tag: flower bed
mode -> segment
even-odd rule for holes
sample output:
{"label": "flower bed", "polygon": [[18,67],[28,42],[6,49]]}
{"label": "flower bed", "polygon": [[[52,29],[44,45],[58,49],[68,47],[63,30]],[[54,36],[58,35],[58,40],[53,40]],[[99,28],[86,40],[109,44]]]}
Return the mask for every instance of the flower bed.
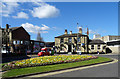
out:
{"label": "flower bed", "polygon": [[40,66],[54,64],[66,63],[73,62],[81,61],[93,59],[99,58],[97,56],[93,56],[83,55],[59,55],[57,56],[47,56],[39,57],[28,59],[18,61],[14,61],[3,65],[2,68],[2,70],[6,70],[20,68],[27,67]]}

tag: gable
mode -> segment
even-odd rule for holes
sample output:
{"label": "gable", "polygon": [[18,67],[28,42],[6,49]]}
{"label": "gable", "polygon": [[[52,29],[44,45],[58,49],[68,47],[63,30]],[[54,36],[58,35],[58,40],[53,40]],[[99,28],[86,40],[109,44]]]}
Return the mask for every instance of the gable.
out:
{"label": "gable", "polygon": [[19,28],[18,28],[12,31],[12,39],[17,40],[30,40],[30,36],[26,30],[22,27],[21,27]]}

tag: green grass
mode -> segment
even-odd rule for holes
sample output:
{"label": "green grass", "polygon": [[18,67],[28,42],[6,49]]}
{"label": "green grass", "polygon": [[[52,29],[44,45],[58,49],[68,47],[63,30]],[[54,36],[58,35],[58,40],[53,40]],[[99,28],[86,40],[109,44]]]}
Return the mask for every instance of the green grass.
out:
{"label": "green grass", "polygon": [[103,57],[98,57],[97,59],[93,59],[84,61],[77,62],[69,63],[58,64],[52,65],[42,66],[30,67],[26,68],[16,69],[9,70],[3,74],[3,78],[8,77],[15,77],[16,76],[28,74],[37,73],[43,72],[56,70],[68,68],[73,67],[86,65],[90,64],[99,63],[107,61],[110,61],[112,59]]}

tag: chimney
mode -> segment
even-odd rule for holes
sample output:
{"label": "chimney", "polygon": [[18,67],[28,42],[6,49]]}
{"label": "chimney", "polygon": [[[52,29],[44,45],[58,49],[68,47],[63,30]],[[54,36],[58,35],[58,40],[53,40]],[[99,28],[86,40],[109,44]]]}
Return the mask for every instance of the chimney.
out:
{"label": "chimney", "polygon": [[72,31],[70,31],[70,34],[72,34]]}
{"label": "chimney", "polygon": [[67,30],[66,28],[64,34],[68,34]]}
{"label": "chimney", "polygon": [[6,29],[9,29],[9,25],[7,23],[6,25]]}
{"label": "chimney", "polygon": [[82,27],[79,28],[79,33],[82,34]]}
{"label": "chimney", "polygon": [[87,27],[87,34],[89,37],[89,29]]}

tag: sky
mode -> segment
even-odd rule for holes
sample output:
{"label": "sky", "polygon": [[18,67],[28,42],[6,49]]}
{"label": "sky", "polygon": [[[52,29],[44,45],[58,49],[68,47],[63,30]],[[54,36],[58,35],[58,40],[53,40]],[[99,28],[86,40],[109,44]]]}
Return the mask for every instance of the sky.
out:
{"label": "sky", "polygon": [[78,27],[82,27],[83,31],[83,34],[86,34],[87,26],[89,30],[89,35],[90,39],[92,39],[94,34],[100,34],[101,36],[114,35],[118,35],[118,2],[2,2],[1,5],[2,5],[2,9],[0,10],[2,22],[0,24],[2,28],[5,28],[5,25],[9,23],[10,27],[15,27],[22,26],[31,36],[31,40],[36,40],[38,31],[40,31],[42,37],[45,42],[53,42],[55,38],[53,38],[63,34],[66,28],[69,34],[70,31],[72,31],[72,33],[77,33],[78,31],[77,27],[77,23],[79,23]]}

